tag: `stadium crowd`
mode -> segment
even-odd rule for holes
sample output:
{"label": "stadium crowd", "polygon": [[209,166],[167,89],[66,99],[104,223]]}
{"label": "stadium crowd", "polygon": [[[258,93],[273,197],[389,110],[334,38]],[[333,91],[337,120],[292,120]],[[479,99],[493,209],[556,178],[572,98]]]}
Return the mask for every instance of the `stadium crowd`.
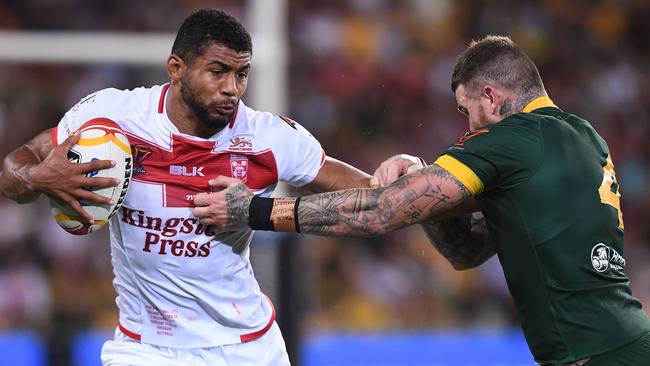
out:
{"label": "stadium crowd", "polygon": [[[650,107],[646,91],[650,89],[650,2],[639,0],[562,1],[558,0],[484,2],[476,0],[396,0],[293,0],[289,2],[290,80],[290,116],[308,128],[321,142],[327,154],[353,164],[371,173],[381,160],[400,151],[421,156],[430,162],[467,129],[466,119],[458,113],[450,86],[450,76],[455,57],[471,39],[490,33],[511,35],[537,63],[551,99],[559,106],[589,119],[609,144],[621,185],[626,234],[626,269],[636,296],[650,308],[650,227],[645,221],[650,214]],[[337,239],[295,236],[294,248],[299,254],[301,323],[303,334],[340,329],[350,330],[518,327],[517,319],[498,263],[494,258],[475,271],[456,272],[434,250],[417,227],[379,238],[367,239]],[[50,216],[47,200],[23,207],[0,198],[0,329],[34,328],[49,340],[52,364],[65,364],[67,343],[76,332],[86,328],[113,330],[117,319],[106,231],[86,237],[73,237],[58,228]],[[129,88],[166,81],[162,60],[159,69],[113,65],[94,66],[0,63],[0,157],[57,122],[67,109],[88,93],[106,87]],[[248,23],[242,1],[172,0],[157,1],[154,8],[145,1],[86,2],[75,0],[12,0],[0,2],[0,30],[77,30],[174,31],[189,12],[200,7],[219,6]]]}

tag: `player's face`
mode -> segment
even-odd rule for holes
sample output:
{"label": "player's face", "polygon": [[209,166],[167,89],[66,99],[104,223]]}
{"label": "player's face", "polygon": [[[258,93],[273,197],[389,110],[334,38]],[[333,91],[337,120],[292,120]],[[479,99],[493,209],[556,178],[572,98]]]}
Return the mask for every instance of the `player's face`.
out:
{"label": "player's face", "polygon": [[494,84],[487,83],[477,88],[469,88],[462,84],[458,86],[455,93],[459,111],[469,119],[470,130],[474,130],[499,122],[504,118],[514,113],[511,100],[516,100],[515,95],[511,92],[499,87]]}
{"label": "player's face", "polygon": [[455,91],[458,111],[468,118],[470,130],[475,130],[485,126],[490,123],[490,121],[481,102],[481,98],[479,93],[472,94],[463,84],[460,84]]}
{"label": "player's face", "polygon": [[236,113],[239,100],[246,89],[252,54],[248,52],[239,52],[219,44],[214,44],[206,47],[201,55],[196,55],[190,64],[186,64],[187,68],[181,80],[181,95],[183,100],[196,116],[199,121],[209,128],[221,129],[228,125]]}

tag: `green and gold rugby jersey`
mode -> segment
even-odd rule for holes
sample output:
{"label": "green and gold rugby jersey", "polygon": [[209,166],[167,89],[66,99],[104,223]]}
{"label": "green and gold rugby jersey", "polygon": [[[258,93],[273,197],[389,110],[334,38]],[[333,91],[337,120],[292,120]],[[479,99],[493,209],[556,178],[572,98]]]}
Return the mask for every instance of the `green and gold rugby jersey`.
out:
{"label": "green and gold rugby jersey", "polygon": [[631,295],[629,281],[624,272],[623,227],[618,184],[607,145],[587,121],[558,109],[548,97],[541,97],[529,104],[524,111],[485,128],[469,132],[435,162],[455,176],[476,196],[486,220],[490,235],[496,246],[509,288],[517,307],[526,339],[537,362],[570,362],[605,352],[631,342],[650,330],[650,322],[641,307],[641,303]]}

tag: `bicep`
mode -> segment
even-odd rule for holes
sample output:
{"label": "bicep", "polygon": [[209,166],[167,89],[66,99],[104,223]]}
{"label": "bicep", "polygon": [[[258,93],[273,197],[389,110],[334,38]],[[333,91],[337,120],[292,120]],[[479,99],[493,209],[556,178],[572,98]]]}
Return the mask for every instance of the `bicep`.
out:
{"label": "bicep", "polygon": [[362,188],[369,187],[369,181],[371,176],[357,168],[351,165],[326,155],[325,160],[318,173],[315,179],[304,187],[313,193],[326,192],[352,188]]}
{"label": "bicep", "polygon": [[[380,200],[392,205],[391,198],[402,209],[397,213],[397,219],[411,221],[410,223],[420,222],[437,217],[444,217],[454,213],[463,202],[470,198],[470,191],[452,174],[435,163],[423,169],[400,178],[386,189],[386,199]],[[460,206],[463,210],[468,208]]]}
{"label": "bicep", "polygon": [[477,200],[471,196],[461,202],[453,208],[435,216],[429,220],[441,220],[455,217],[480,211],[480,207]]}

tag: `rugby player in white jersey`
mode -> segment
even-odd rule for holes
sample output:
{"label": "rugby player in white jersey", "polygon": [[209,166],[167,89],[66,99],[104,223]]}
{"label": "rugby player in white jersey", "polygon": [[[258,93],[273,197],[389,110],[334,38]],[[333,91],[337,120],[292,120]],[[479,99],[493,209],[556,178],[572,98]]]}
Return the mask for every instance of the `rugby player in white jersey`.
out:
{"label": "rugby player in white jersey", "polygon": [[289,361],[270,300],[260,291],[249,262],[250,230],[219,234],[210,226],[203,225],[191,214],[196,194],[210,191],[210,178],[222,175],[239,178],[259,195],[269,196],[279,181],[320,192],[369,185],[368,175],[346,164],[325,156],[317,140],[292,120],[253,110],[239,100],[246,89],[252,54],[251,36],[236,19],[218,10],[204,9],[189,16],[180,27],[166,65],[170,80],[168,84],[131,90],[104,89],[85,98],[68,111],[56,127],[45,131],[4,158],[0,178],[0,194],[20,203],[31,202],[42,193],[65,202],[87,221],[91,219],[80,206],[79,199],[108,204],[108,199],[87,191],[87,187],[104,187],[118,184],[110,178],[86,177],[85,173],[111,167],[110,160],[75,165],[67,161],[67,151],[79,138],[77,131],[84,123],[97,119],[109,119],[118,124],[129,137],[134,157],[133,177],[124,205],[110,223],[110,239],[119,317],[114,339],[106,343],[101,351],[104,365],[288,365]]}

